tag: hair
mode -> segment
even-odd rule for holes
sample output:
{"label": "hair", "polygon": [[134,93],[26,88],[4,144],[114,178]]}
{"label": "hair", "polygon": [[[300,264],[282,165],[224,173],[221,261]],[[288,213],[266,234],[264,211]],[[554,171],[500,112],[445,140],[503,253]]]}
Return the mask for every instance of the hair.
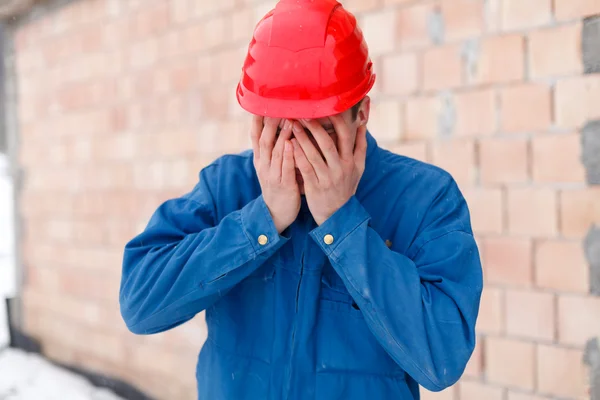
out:
{"label": "hair", "polygon": [[352,121],[354,121],[357,119],[359,110],[364,98],[363,98],[356,104],[351,108],[351,111]]}

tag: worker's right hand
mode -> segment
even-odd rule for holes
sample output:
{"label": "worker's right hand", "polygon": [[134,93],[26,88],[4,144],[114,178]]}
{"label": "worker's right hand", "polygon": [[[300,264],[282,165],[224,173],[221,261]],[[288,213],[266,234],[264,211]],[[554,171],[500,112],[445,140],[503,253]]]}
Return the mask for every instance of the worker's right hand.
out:
{"label": "worker's right hand", "polygon": [[[263,198],[270,212],[278,232],[281,234],[285,229],[295,221],[300,209],[300,190],[296,178],[293,147],[290,140],[292,133],[292,123],[288,120],[283,121],[279,119],[253,116],[251,132],[251,137],[254,154],[254,164],[262,190]],[[280,124],[282,126],[279,136],[277,134]]]}

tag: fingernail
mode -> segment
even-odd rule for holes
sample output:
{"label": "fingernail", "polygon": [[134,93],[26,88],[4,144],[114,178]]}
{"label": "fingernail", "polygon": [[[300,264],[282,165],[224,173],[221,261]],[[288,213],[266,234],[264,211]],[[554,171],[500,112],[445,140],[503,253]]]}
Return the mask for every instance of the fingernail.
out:
{"label": "fingernail", "polygon": [[300,124],[299,124],[296,122],[294,122],[293,125],[293,130],[297,132],[300,132]]}
{"label": "fingernail", "polygon": [[290,129],[290,121],[286,119],[284,123],[283,129],[288,130]]}

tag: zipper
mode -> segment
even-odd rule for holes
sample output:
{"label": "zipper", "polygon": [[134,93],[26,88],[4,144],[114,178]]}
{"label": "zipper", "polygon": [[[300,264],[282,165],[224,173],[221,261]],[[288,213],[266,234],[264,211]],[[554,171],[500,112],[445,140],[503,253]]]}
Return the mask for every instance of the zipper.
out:
{"label": "zipper", "polygon": [[301,263],[300,278],[298,284],[296,293],[295,308],[296,314],[298,313],[299,303],[299,298],[301,285],[303,277],[304,261],[304,251],[301,256]]}
{"label": "zipper", "polygon": [[[294,318],[293,329],[292,328],[290,351],[290,360],[288,372],[288,381],[286,387],[286,394],[285,398],[288,399],[290,394],[289,392],[290,388],[292,371],[293,367],[293,361],[295,346],[295,340],[296,332],[297,320],[298,319]],[[296,292],[295,309],[295,313],[298,314],[299,302],[300,289],[302,281],[303,276],[304,262],[304,251],[302,251],[300,261],[301,265],[300,276]]]}

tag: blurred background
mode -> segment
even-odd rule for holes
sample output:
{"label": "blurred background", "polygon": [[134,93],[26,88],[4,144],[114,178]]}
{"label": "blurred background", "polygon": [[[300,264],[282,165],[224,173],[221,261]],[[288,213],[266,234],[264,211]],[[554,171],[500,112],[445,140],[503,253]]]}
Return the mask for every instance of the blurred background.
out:
{"label": "blurred background", "polygon": [[[0,303],[0,346],[35,348],[50,361],[103,378],[94,381],[115,387],[115,379],[156,399],[195,400],[195,362],[206,333],[202,314],[170,332],[145,337],[129,334],[119,314],[118,297],[123,246],[142,229],[160,202],[191,190],[201,168],[223,154],[248,148],[248,117],[235,101],[235,88],[254,25],[276,2],[256,0],[4,0],[0,2],[3,62],[0,82],[5,96],[0,104],[0,296],[10,300]],[[486,284],[480,310],[477,348],[460,383],[438,394],[423,392],[423,400],[491,400],[600,399],[600,59],[600,0],[341,0],[357,16],[369,44],[378,78],[373,94],[374,107],[369,128],[382,147],[443,167],[454,176],[468,200],[483,261]],[[140,398],[119,389],[124,398]]]}

